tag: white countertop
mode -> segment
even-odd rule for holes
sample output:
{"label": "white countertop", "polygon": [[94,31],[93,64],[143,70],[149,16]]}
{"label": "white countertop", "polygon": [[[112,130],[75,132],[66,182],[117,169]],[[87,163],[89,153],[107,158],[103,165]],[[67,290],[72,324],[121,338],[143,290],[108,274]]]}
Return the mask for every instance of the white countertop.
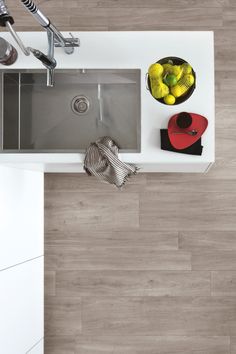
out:
{"label": "white countertop", "polygon": [[[141,69],[141,153],[124,153],[119,156],[123,161],[137,164],[142,167],[155,165],[164,166],[159,170],[169,172],[176,166],[176,172],[181,171],[181,165],[189,166],[188,172],[196,172],[194,166],[200,165],[205,166],[200,172],[205,171],[206,166],[214,162],[215,154],[215,124],[214,79],[214,45],[213,32],[205,31],[193,31],[189,32],[181,31],[160,32],[152,31],[150,32],[72,32],[75,37],[79,37],[81,42],[80,48],[76,49],[74,55],[66,55],[61,48],[55,48],[55,57],[57,61],[57,69],[110,69]],[[146,89],[145,78],[149,65],[166,56],[176,56],[184,59],[191,64],[196,73],[196,88],[192,96],[184,103],[174,106],[163,105],[155,100]],[[195,156],[164,151],[160,149],[160,128],[166,128],[170,117],[181,111],[193,112],[205,116],[209,122],[208,127],[202,138],[202,143],[204,147],[202,156]],[[82,164],[84,155],[79,153],[27,154],[4,154],[0,155],[0,163],[39,163],[45,166],[50,163],[61,164]],[[13,40],[9,33],[0,34],[18,49],[19,58],[11,67],[0,66],[0,70],[37,69],[44,68],[40,62],[32,56],[28,57],[24,56]],[[47,41],[46,32],[18,32],[25,45],[34,47],[47,53]],[[69,33],[63,32],[67,37]],[[46,69],[45,71],[45,83],[46,81]]]}

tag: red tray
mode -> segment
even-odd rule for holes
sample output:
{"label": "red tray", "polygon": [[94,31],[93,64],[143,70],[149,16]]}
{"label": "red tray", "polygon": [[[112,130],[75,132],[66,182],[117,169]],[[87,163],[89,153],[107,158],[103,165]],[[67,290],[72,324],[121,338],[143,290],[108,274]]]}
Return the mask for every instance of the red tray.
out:
{"label": "red tray", "polygon": [[[184,129],[179,128],[176,123],[176,120],[178,116],[178,114],[175,115],[170,118],[168,125],[168,133],[170,141],[173,147],[180,150],[186,148],[190,146],[194,143],[202,136],[206,129],[208,125],[208,121],[205,117],[195,113],[188,113],[191,115],[192,119],[192,124],[188,128]],[[193,136],[186,134],[187,131],[191,131],[192,130],[196,130],[198,133],[194,136]],[[182,134],[174,134],[176,133],[184,133]]]}

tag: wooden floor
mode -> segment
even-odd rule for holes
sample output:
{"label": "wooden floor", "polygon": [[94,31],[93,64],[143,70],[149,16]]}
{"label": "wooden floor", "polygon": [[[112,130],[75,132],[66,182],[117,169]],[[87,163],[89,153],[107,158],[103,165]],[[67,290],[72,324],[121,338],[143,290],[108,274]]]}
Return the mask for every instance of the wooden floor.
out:
{"label": "wooden floor", "polygon": [[[45,315],[46,354],[236,354],[236,139],[236,0],[45,0],[36,2],[62,30],[215,30],[216,89],[216,117],[217,123],[216,136],[217,164],[207,175],[137,174],[122,193],[83,175],[45,175],[45,262],[46,282]],[[16,29],[41,30],[32,17],[14,0],[7,0],[8,5],[16,19]]]}

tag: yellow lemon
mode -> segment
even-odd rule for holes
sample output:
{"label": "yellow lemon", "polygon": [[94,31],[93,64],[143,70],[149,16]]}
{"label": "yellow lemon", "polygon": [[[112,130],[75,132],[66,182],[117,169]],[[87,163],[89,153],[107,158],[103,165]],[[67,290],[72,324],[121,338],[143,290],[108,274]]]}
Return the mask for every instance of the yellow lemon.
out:
{"label": "yellow lemon", "polygon": [[176,100],[174,96],[170,94],[168,94],[168,95],[164,97],[164,102],[169,105],[173,105],[174,104]]}
{"label": "yellow lemon", "polygon": [[182,64],[181,66],[183,69],[183,73],[186,74],[191,74],[192,72],[192,66],[191,68],[190,64],[186,63]]}
{"label": "yellow lemon", "polygon": [[184,79],[184,84],[189,87],[193,85],[195,80],[193,75],[191,74],[186,74],[183,79]]}
{"label": "yellow lemon", "polygon": [[151,65],[148,70],[148,73],[150,77],[157,77],[155,78],[161,77],[162,74],[164,69],[163,69],[162,65],[158,63],[155,63]]}

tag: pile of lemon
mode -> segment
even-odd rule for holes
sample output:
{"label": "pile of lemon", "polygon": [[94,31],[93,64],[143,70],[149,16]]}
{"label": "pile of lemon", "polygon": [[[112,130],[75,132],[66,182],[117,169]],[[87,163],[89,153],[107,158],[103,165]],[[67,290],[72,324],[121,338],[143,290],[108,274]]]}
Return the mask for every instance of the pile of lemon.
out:
{"label": "pile of lemon", "polygon": [[190,87],[194,84],[195,80],[191,66],[187,63],[180,65],[174,65],[170,62],[164,64],[155,63],[150,66],[148,72],[150,83],[151,92],[154,97],[158,99],[163,99],[166,104],[171,105],[175,104],[176,99],[187,93]]}

